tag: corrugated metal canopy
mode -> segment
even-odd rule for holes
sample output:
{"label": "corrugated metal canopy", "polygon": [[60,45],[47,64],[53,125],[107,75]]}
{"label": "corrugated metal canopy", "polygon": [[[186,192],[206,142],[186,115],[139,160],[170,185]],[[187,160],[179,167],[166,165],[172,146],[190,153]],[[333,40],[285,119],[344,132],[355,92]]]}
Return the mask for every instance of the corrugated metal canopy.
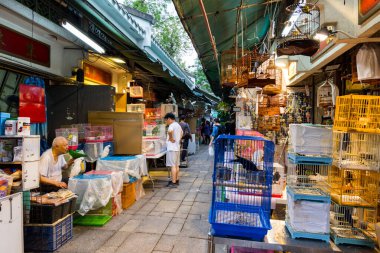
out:
{"label": "corrugated metal canopy", "polygon": [[[236,33],[240,36],[238,40],[238,47],[251,48],[262,41],[268,31],[270,24],[270,17],[275,6],[280,1],[250,0],[203,0],[210,26],[213,37],[214,35],[219,61],[222,52],[229,49],[234,48],[235,44]],[[201,61],[206,75],[215,94],[219,96],[222,94],[217,63],[214,57],[212,45],[208,34],[207,27],[202,12],[199,0],[172,0],[175,6],[178,14],[183,24],[191,39]],[[239,26],[236,25],[239,19]]]}

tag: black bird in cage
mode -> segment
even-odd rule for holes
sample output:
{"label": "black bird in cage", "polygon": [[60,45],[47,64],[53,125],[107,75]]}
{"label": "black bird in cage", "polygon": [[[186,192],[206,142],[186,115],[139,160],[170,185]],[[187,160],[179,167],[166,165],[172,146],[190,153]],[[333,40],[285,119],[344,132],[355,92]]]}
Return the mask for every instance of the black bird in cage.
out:
{"label": "black bird in cage", "polygon": [[244,158],[237,155],[236,154],[237,159],[234,159],[233,162],[238,162],[242,164],[243,168],[249,171],[257,171],[259,170],[254,162],[253,162],[249,160]]}

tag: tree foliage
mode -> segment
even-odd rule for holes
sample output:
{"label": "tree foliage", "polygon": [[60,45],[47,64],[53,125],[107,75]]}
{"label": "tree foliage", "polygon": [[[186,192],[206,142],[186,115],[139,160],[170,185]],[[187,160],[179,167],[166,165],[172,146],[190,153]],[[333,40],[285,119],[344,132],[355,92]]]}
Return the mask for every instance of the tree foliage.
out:
{"label": "tree foliage", "polygon": [[210,93],[213,93],[209,83],[203,70],[203,68],[199,60],[200,59],[197,59],[194,66],[195,67],[193,73],[193,74],[195,77],[195,82],[197,86],[206,91]]}

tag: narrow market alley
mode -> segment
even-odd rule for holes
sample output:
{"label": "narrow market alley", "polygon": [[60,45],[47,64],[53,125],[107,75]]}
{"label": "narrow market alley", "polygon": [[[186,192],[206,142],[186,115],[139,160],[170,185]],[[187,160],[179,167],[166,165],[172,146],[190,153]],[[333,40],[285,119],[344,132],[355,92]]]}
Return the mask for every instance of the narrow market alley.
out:
{"label": "narrow market alley", "polygon": [[209,228],[208,215],[211,201],[212,187],[211,181],[213,157],[209,157],[206,146],[202,146],[196,154],[189,157],[189,168],[181,168],[180,184],[178,188],[171,189],[166,187],[167,181],[167,173],[163,168],[157,171],[150,173],[155,180],[155,191],[148,185],[145,189],[145,196],[121,214],[113,218],[109,223],[102,227],[74,227],[74,238],[57,252],[71,253],[100,252],[109,253],[113,252],[134,253],[156,253],[167,252],[178,253],[195,252],[200,253],[207,252],[207,236]]}

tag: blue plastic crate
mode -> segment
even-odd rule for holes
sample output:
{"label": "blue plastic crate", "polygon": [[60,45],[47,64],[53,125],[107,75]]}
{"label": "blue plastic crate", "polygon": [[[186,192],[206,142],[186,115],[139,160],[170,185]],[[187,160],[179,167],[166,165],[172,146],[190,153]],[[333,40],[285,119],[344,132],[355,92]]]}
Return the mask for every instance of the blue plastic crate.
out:
{"label": "blue plastic crate", "polygon": [[324,156],[307,156],[301,155],[294,153],[289,153],[288,155],[288,159],[297,164],[301,163],[304,164],[322,164],[331,165],[333,160],[332,157]]}
{"label": "blue plastic crate", "polygon": [[294,230],[290,224],[286,221],[285,220],[285,225],[290,234],[292,239],[301,238],[312,239],[326,241],[324,242],[329,243],[330,241],[330,234],[312,233],[305,232],[299,231]]}
{"label": "blue plastic crate", "polygon": [[68,215],[68,216],[60,220],[53,224],[49,225],[42,225],[24,226],[24,235],[25,251],[40,252],[52,252],[56,250],[62,246],[67,242],[73,237],[73,215]]}
{"label": "blue plastic crate", "polygon": [[301,200],[305,200],[322,202],[326,202],[326,203],[331,201],[331,198],[329,194],[317,188],[307,188],[303,187],[287,186],[287,193],[291,196],[294,201]]}

